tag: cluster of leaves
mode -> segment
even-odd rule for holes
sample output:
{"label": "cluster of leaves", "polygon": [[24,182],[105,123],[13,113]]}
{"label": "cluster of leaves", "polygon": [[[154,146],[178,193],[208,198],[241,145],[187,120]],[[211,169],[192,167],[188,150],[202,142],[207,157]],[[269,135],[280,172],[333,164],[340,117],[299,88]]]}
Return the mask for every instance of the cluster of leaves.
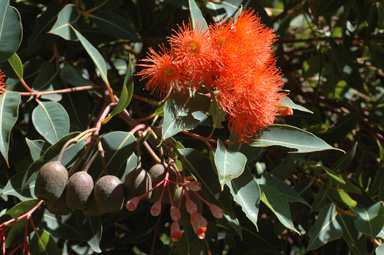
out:
{"label": "cluster of leaves", "polygon": [[[6,75],[6,88],[0,87],[0,166],[0,239],[4,254],[20,247],[20,239],[32,254],[91,254],[95,252],[110,254],[140,252],[162,254],[220,254],[232,252],[236,254],[326,254],[362,254],[371,253],[384,254],[384,203],[384,186],[383,109],[384,9],[382,1],[366,0],[341,1],[337,0],[286,0],[265,1],[243,0],[209,1],[150,0],[18,1],[2,0],[0,7],[0,68]],[[188,19],[211,22],[222,22],[224,18],[236,16],[242,8],[254,8],[259,14],[263,23],[275,30],[278,37],[276,44],[277,63],[284,74],[285,89],[291,91],[283,104],[294,109],[294,114],[262,131],[254,142],[238,144],[230,142],[230,133],[223,124],[225,116],[216,103],[204,95],[172,96],[163,102],[143,89],[144,84],[133,76],[136,60],[144,57],[148,48],[164,42],[177,26]],[[184,226],[183,238],[172,244],[169,234],[169,215],[153,218],[149,213],[151,204],[143,202],[134,213],[123,209],[119,214],[88,218],[77,211],[60,217],[49,213],[33,193],[36,175],[41,165],[56,159],[64,143],[92,127],[96,127],[100,147],[90,145],[87,135],[67,148],[61,162],[68,168],[83,167],[101,147],[104,155],[96,159],[88,171],[96,181],[107,167],[108,173],[122,178],[136,165],[135,142],[139,139],[143,166],[147,168],[158,162],[159,157],[172,157],[179,169],[202,183],[201,196],[224,209],[225,218],[218,220],[213,218],[207,208],[202,208],[208,223],[205,240],[198,240],[189,225]]]}

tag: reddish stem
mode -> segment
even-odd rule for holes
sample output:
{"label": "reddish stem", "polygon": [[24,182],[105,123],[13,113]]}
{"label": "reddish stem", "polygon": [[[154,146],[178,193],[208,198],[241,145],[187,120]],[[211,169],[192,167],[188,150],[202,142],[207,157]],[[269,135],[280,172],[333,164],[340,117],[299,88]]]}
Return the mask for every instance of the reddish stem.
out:
{"label": "reddish stem", "polygon": [[[37,96],[55,94],[61,94],[74,92],[81,91],[98,89],[102,89],[104,87],[102,86],[84,86],[80,87],[76,87],[58,90],[50,91],[43,91],[45,92],[35,91],[31,90],[30,92],[17,92],[22,96]],[[8,91],[7,89],[6,91]]]}
{"label": "reddish stem", "polygon": [[40,200],[32,209],[20,215],[13,219],[9,220],[5,222],[0,225],[0,229],[4,229],[10,225],[15,223],[16,222],[20,221],[22,219],[32,215],[32,213],[38,209],[44,202],[43,200]]}

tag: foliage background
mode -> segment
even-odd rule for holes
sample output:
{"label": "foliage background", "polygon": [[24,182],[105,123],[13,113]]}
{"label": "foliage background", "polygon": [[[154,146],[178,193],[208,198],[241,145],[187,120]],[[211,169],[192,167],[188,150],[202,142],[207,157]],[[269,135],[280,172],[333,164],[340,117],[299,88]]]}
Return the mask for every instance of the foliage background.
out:
{"label": "foliage background", "polygon": [[[314,113],[294,110],[294,115],[278,119],[276,123],[285,123],[312,133],[334,147],[347,151],[328,150],[305,153],[287,153],[293,149],[277,147],[228,146],[230,151],[240,151],[247,156],[247,167],[239,178],[228,181],[223,193],[215,195],[218,201],[229,201],[232,217],[216,221],[205,207],[204,214],[209,221],[207,237],[200,242],[186,225],[183,239],[174,245],[169,242],[168,215],[156,219],[149,214],[149,202],[130,214],[125,208],[118,214],[89,219],[77,212],[57,218],[42,207],[33,214],[37,232],[29,228],[27,241],[32,254],[39,254],[42,248],[50,254],[92,254],[96,252],[107,254],[150,254],[185,254],[187,250],[194,254],[267,254],[383,254],[384,222],[383,204],[384,190],[383,108],[384,104],[383,74],[384,64],[384,12],[383,1],[367,0],[322,0],[300,1],[229,0],[225,1],[196,1],[208,23],[234,14],[241,8],[254,8],[259,14],[263,23],[275,30],[279,40],[275,44],[277,63],[284,75],[285,87],[292,101],[308,109]],[[108,83],[121,100],[129,104],[127,109],[133,118],[140,119],[154,113],[160,117],[141,122],[160,127],[163,114],[163,107],[142,102],[142,97],[155,100],[160,100],[143,89],[144,83],[133,75],[134,89],[130,82],[130,68],[136,71],[133,63],[144,57],[148,48],[163,43],[177,26],[190,18],[189,1],[166,0],[162,1],[140,0],[37,1],[31,0],[12,1],[4,0],[0,3],[1,28],[0,45],[0,67],[7,76],[6,83],[8,92],[1,96],[1,120],[0,223],[31,209],[37,202],[33,194],[33,175],[42,164],[55,158],[66,140],[87,128],[89,118],[93,122],[109,97],[102,88]],[[200,181],[218,183],[213,157],[205,143],[181,132],[170,138],[180,148],[191,163],[187,170]],[[122,118],[114,117],[99,132],[108,159],[117,151],[116,146],[131,128]],[[121,177],[136,163],[131,139],[108,167],[113,174]],[[21,221],[5,231],[7,252],[16,247],[23,238],[25,222]],[[66,152],[63,161],[67,166],[72,166],[83,152],[85,141],[80,141]],[[40,116],[42,108],[50,110],[52,116],[58,116],[59,136],[52,136],[52,132]],[[95,88],[77,92],[45,94],[37,102],[35,94],[28,94],[23,82],[34,90],[42,92],[91,86]],[[209,135],[211,127],[200,124],[192,132],[205,136]],[[214,135],[215,139],[228,140],[229,130],[219,128]],[[239,205],[239,198],[234,194],[235,186],[244,189],[243,198],[249,199]],[[97,177],[102,168],[100,161],[96,161],[91,173]],[[153,159],[144,155],[147,168],[153,164]],[[153,147],[157,143],[148,137],[148,141]],[[300,142],[301,131],[295,138]],[[61,26],[69,23],[74,27]]]}

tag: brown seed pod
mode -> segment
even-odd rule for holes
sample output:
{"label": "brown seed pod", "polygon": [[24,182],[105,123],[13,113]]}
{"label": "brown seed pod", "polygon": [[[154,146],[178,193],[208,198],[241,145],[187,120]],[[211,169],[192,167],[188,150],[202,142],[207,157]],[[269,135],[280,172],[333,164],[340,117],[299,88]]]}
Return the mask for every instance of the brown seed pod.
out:
{"label": "brown seed pod", "polygon": [[[156,165],[152,166],[148,172],[151,178],[153,187],[157,185],[159,183],[164,180],[167,172],[167,166],[166,166],[162,164],[154,164]],[[162,184],[152,192],[152,196],[150,200],[148,201],[152,202],[156,202],[160,197],[164,186]],[[177,182],[178,180],[178,176],[175,169],[171,166],[169,173],[168,179],[172,181]],[[164,203],[168,203],[170,202],[168,189],[166,186],[166,188],[163,195],[162,202]],[[177,187],[178,186],[174,183],[169,182],[169,185],[171,193],[172,197],[173,196]]]}
{"label": "brown seed pod", "polygon": [[105,213],[112,213],[120,211],[122,209],[124,201],[124,187],[122,182],[115,176],[107,175],[102,177],[95,183],[94,192],[94,196],[97,208],[100,212]]}
{"label": "brown seed pod", "polygon": [[71,211],[70,207],[69,209],[66,203],[66,196],[64,191],[62,195],[60,198],[57,202],[49,201],[47,201],[47,208],[50,213],[60,215],[66,215],[70,213]]}
{"label": "brown seed pod", "polygon": [[37,198],[54,202],[58,201],[62,195],[66,186],[68,179],[68,172],[66,168],[58,161],[50,162],[42,166],[37,176],[35,186],[35,194]]}
{"label": "brown seed pod", "polygon": [[[136,166],[138,167],[132,169],[126,176],[125,178],[124,185],[126,193],[126,199],[128,200],[134,197],[144,194],[149,191],[152,187],[152,182],[151,178],[146,170],[140,166]],[[150,199],[152,195],[152,192],[150,192],[144,198]]]}
{"label": "brown seed pod", "polygon": [[68,207],[75,210],[80,210],[85,209],[88,201],[92,192],[94,185],[93,179],[88,173],[84,171],[80,171],[75,173],[69,178],[66,189],[66,199]]}

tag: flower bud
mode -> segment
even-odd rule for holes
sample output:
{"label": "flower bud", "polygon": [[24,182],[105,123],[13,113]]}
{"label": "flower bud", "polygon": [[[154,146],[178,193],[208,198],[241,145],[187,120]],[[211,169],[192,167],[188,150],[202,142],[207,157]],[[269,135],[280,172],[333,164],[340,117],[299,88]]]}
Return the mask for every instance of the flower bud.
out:
{"label": "flower bud", "polygon": [[201,183],[198,181],[193,181],[188,183],[187,182],[186,187],[193,191],[195,191],[195,192],[200,190],[201,188]]}
{"label": "flower bud", "polygon": [[195,213],[190,215],[191,224],[195,233],[199,239],[204,239],[205,237],[205,233],[207,229],[206,226],[207,226],[207,222],[205,218],[200,214],[199,213]]}
{"label": "flower bud", "polygon": [[219,207],[213,204],[209,204],[209,208],[212,213],[212,215],[216,218],[223,218],[223,210]]}
{"label": "flower bud", "polygon": [[171,237],[173,242],[179,241],[177,240],[182,237],[182,234],[178,221],[173,221],[173,223],[171,225]]}
{"label": "flower bud", "polygon": [[192,200],[187,198],[185,205],[186,205],[186,210],[189,212],[187,213],[193,214],[197,212],[197,206]]}
{"label": "flower bud", "polygon": [[176,221],[180,220],[181,216],[181,214],[177,207],[173,205],[172,207],[171,205],[170,211],[170,215],[173,220]]}
{"label": "flower bud", "polygon": [[161,203],[162,202],[158,201],[156,202],[152,205],[152,206],[150,210],[150,213],[154,216],[158,216],[160,214],[161,210]]}
{"label": "flower bud", "polygon": [[140,198],[139,197],[135,197],[130,200],[128,202],[127,200],[126,207],[129,211],[134,211],[137,207],[140,201]]}

